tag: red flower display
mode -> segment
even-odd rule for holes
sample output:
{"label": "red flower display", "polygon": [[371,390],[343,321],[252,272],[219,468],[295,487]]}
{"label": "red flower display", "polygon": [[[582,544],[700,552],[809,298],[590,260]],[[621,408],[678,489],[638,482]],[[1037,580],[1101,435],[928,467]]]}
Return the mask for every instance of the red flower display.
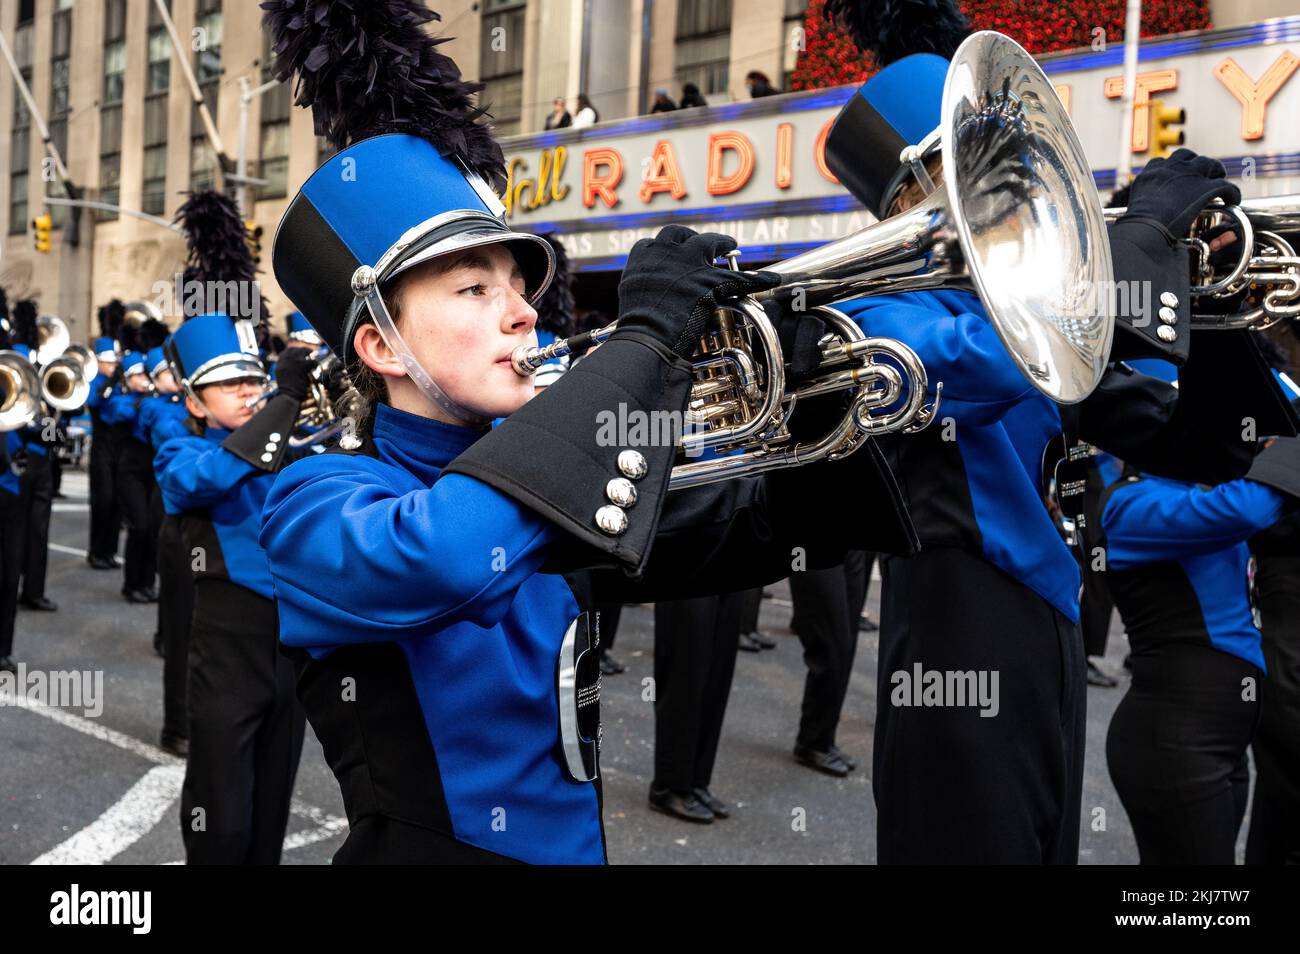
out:
{"label": "red flower display", "polygon": [[[1094,31],[1103,30],[1107,44],[1123,44],[1126,0],[1072,0],[1067,4],[1054,0],[963,0],[960,5],[975,30],[994,30],[1010,36],[1034,54],[1091,46],[1101,36]],[[870,56],[860,53],[850,39],[823,17],[824,0],[810,0],[805,19],[805,46],[798,59],[790,86],[795,91],[862,82],[878,69]],[[1209,0],[1143,0],[1141,36],[1148,37],[1210,28]]]}

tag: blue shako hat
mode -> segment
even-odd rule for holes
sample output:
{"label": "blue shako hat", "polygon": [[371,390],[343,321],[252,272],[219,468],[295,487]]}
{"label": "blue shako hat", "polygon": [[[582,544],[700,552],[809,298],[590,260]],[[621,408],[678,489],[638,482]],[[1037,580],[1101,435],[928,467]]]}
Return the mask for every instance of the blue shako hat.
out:
{"label": "blue shako hat", "polygon": [[288,332],[288,339],[318,346],[322,344],[323,340],[318,333],[305,318],[300,311],[294,311],[287,318]]}
{"label": "blue shako hat", "polygon": [[146,355],[146,369],[151,379],[155,379],[160,372],[169,368],[169,362],[161,346],[160,346],[149,349]]}
{"label": "blue shako hat", "polygon": [[436,49],[446,39],[430,36],[423,24],[439,18],[418,0],[267,0],[261,5],[274,40],[275,76],[283,81],[296,76],[296,104],[312,107],[316,131],[341,150],[314,173],[289,204],[275,236],[271,261],[279,285],[329,347],[349,363],[353,329],[375,309],[364,298],[400,272],[438,256],[490,244],[507,243],[520,264],[529,301],[537,300],[550,281],[554,269],[551,247],[538,236],[512,231],[506,224],[504,207],[493,192],[505,183],[504,158],[471,97],[484,87],[462,81],[456,63]]}
{"label": "blue shako hat", "polygon": [[965,18],[952,0],[828,0],[824,15],[845,30],[864,54],[869,54],[881,67],[842,108],[824,147],[827,165],[849,192],[877,217],[884,218],[896,191],[911,178],[910,166],[900,162],[900,154],[905,147],[918,144],[939,125],[944,86],[950,59],[970,31]]}
{"label": "blue shako hat", "polygon": [[189,393],[201,386],[242,377],[267,377],[258,355],[258,347],[254,326],[249,320],[232,321],[223,313],[209,313],[189,319],[176,330],[162,347],[177,380]]}
{"label": "blue shako hat", "polygon": [[122,358],[122,373],[124,378],[136,374],[147,373],[146,368],[146,355],[137,351],[127,351]]}
{"label": "blue shako hat", "polygon": [[110,337],[100,337],[95,340],[94,349],[96,359],[102,361],[111,361],[115,362],[119,360],[119,349],[118,344],[114,338]]}

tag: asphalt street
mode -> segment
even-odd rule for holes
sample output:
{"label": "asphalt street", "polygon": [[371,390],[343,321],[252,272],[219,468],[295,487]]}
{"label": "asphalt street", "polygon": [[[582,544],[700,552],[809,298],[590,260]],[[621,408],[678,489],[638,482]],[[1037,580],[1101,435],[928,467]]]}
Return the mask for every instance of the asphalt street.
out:
{"label": "asphalt street", "polygon": [[[182,862],[178,796],[184,765],[156,747],[162,718],[162,661],[152,651],[155,609],[127,604],[120,596],[120,573],[92,570],[84,561],[88,520],[85,474],[69,470],[53,516],[47,594],[60,605],[55,614],[20,610],[14,656],[31,670],[103,672],[103,712],[0,704],[0,864],[59,863],[165,864]],[[790,634],[788,590],[783,584],[770,588],[762,606],[761,628],[780,643],[774,651],[739,656],[712,789],[735,809],[731,818],[708,826],[691,825],[651,812],[645,803],[653,762],[653,712],[643,687],[652,673],[653,613],[649,605],[625,608],[614,648],[629,670],[603,682],[605,826],[611,863],[873,863],[875,856],[875,821],[870,774],[876,678],[876,633],[863,632],[839,735],[839,745],[862,764],[848,779],[836,780],[797,765],[790,756],[805,675],[798,640]],[[1080,862],[1133,864],[1137,858],[1131,830],[1106,772],[1103,743],[1109,719],[1124,690],[1090,688]],[[346,824],[339,792],[309,727],[283,863],[326,864],[346,836]],[[1120,674],[1126,642],[1116,620],[1106,665]],[[868,608],[878,614],[878,581],[873,581]]]}

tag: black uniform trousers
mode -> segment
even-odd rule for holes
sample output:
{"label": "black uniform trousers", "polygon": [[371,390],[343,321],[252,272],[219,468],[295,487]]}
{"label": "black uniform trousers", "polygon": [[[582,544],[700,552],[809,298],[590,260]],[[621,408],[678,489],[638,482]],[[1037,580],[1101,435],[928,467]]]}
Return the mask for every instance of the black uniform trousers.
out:
{"label": "black uniform trousers", "polygon": [[1251,678],[1258,690],[1263,674],[1248,662],[1209,646],[1184,641],[1134,649],[1131,658],[1132,684],[1112,717],[1105,748],[1110,775],[1132,825],[1142,864],[1231,865],[1235,859],[1235,842],[1247,804],[1249,781],[1246,754],[1259,715],[1258,695],[1246,699],[1243,680]]}
{"label": "black uniform trousers", "polygon": [[89,469],[89,492],[90,514],[89,555],[107,559],[117,556],[121,518],[115,489],[118,453],[118,439],[111,428],[96,422],[93,427]]}
{"label": "black uniform trousers", "polygon": [[13,650],[19,588],[26,551],[27,510],[20,494],[13,494],[0,490],[0,658],[10,656]]}
{"label": "black uniform trousers", "polygon": [[305,717],[295,695],[294,667],[278,648],[278,618],[275,603],[229,581],[207,577],[196,580],[194,618],[191,632],[188,697],[189,753],[181,799],[181,826],[188,864],[278,864],[287,826],[294,781],[303,744]]}
{"label": "black uniform trousers", "polygon": [[123,591],[154,588],[157,571],[158,520],[152,499],[155,488],[155,478],[152,465],[153,449],[132,437],[122,440],[116,477],[116,488],[120,510],[127,529]]}
{"label": "black uniform trousers", "polygon": [[[22,573],[22,599],[27,600],[39,600],[45,596],[49,531],[52,508],[52,471],[50,457],[28,451],[26,467],[20,482],[21,494],[27,517],[25,548]],[[50,446],[48,454],[55,450]]]}
{"label": "black uniform trousers", "polygon": [[794,612],[799,621],[797,635],[802,645],[807,669],[797,743],[819,751],[826,751],[833,745],[856,654],[859,620],[866,593],[866,552],[849,550],[843,565],[827,569],[809,570],[793,573],[789,579]]}
{"label": "black uniform trousers", "polygon": [[1268,671],[1261,685],[1259,723],[1252,744],[1256,770],[1256,784],[1246,851],[1247,864],[1300,864],[1300,557],[1259,556],[1255,580],[1256,602],[1261,615],[1263,650]]}
{"label": "black uniform trousers", "polygon": [[163,734],[180,738],[188,737],[186,704],[190,631],[194,607],[194,580],[191,570],[191,555],[183,539],[178,517],[163,515],[159,534],[159,583],[158,626],[165,654],[163,678],[164,696]]}
{"label": "black uniform trousers", "polygon": [[[1076,863],[1078,849],[1083,768],[1086,696],[1083,647],[1077,626],[1031,590],[977,556],[953,548],[935,547],[911,558],[884,557],[877,708],[873,758],[879,864]],[[897,673],[913,679],[918,665],[923,671],[987,673],[986,686],[997,673],[996,709],[972,705],[901,705],[915,697]]]}
{"label": "black uniform trousers", "polygon": [[738,652],[739,626],[743,594],[736,593],[685,600],[655,603],[655,769],[653,787],[688,794],[698,787],[709,787]]}

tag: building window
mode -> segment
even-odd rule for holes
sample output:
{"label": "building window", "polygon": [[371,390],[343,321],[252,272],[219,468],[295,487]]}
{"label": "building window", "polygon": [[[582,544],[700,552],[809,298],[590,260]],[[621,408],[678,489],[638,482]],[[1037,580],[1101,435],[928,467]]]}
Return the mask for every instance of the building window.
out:
{"label": "building window", "polygon": [[[72,14],[72,0],[56,0],[52,21],[51,74],[48,124],[52,141],[65,163],[69,160],[67,128],[71,105],[69,100]],[[52,206],[49,211],[54,227],[61,228],[67,217],[67,207]]]}
{"label": "building window", "polygon": [[195,24],[196,36],[200,44],[200,49],[196,51],[195,67],[197,80],[201,85],[217,80],[221,73],[221,51],[223,36],[223,24],[220,0],[199,0]]}
{"label": "building window", "polygon": [[150,30],[148,37],[148,64],[146,84],[146,93],[150,94],[168,91],[170,83],[171,41],[164,27]]}
{"label": "building window", "polygon": [[105,13],[104,36],[104,79],[101,105],[111,105],[122,102],[123,81],[125,70],[125,0],[107,0]]}
{"label": "building window", "polygon": [[705,96],[726,92],[729,78],[730,35],[732,0],[677,0],[677,17],[675,39],[675,74],[678,84],[694,83]]}
{"label": "building window", "polygon": [[327,138],[322,136],[317,136],[317,167],[321,166],[329,159],[337,153],[337,151]]}
{"label": "building window", "polygon": [[802,47],[806,45],[805,28],[804,24],[808,0],[785,0],[783,31],[784,48],[782,55],[782,91],[789,91],[797,60]]}
{"label": "building window", "polygon": [[145,147],[143,155],[142,211],[155,215],[163,215],[166,207],[166,181],[167,149],[166,145]]}
{"label": "building window", "polygon": [[35,17],[35,0],[20,0],[17,21],[17,26],[20,27],[32,23]]}
{"label": "building window", "polygon": [[[28,214],[28,173],[30,158],[30,113],[15,81],[13,92],[13,112],[10,141],[10,201],[8,234],[21,234],[26,231]],[[32,74],[31,61],[32,31],[31,16],[24,22],[20,15],[21,26],[16,30],[14,40],[14,55],[24,81],[30,87]]]}
{"label": "building window", "polygon": [[[287,194],[291,99],[291,84],[281,83],[266,91],[260,98],[260,133],[257,176],[268,181],[257,189],[257,200],[282,198]],[[273,58],[271,33],[264,29],[263,38],[261,79],[264,83],[274,80],[271,66]]]}
{"label": "building window", "polygon": [[[119,152],[110,154],[101,154],[100,161],[100,201],[114,205],[120,204],[120,168],[121,154]],[[97,220],[106,221],[118,219],[117,211],[99,210],[97,214]]]}
{"label": "building window", "polygon": [[480,103],[489,108],[497,136],[506,136],[519,132],[522,109],[523,64],[526,3],[521,0],[486,0],[482,21],[480,55],[480,78],[486,87],[479,95]]}
{"label": "building window", "polygon": [[190,184],[193,191],[215,188],[217,163],[216,154],[205,136],[201,135],[192,139],[191,144],[190,169]]}
{"label": "building window", "polygon": [[150,1],[148,24],[146,90],[144,105],[144,121],[141,207],[144,212],[155,215],[164,215],[166,207],[166,190],[168,111],[168,96],[172,50],[170,38],[154,3]]}
{"label": "building window", "polygon": [[[195,63],[196,76],[205,102],[214,122],[217,114],[223,25],[220,0],[197,0],[196,27],[202,48],[196,52]],[[190,180],[191,188],[197,190],[214,187],[217,162],[213,149],[206,136],[206,131],[197,105],[191,110],[191,149]]]}
{"label": "building window", "polygon": [[27,188],[29,175],[25,172],[11,174],[10,181],[10,234],[21,234],[25,232],[28,213]]}

